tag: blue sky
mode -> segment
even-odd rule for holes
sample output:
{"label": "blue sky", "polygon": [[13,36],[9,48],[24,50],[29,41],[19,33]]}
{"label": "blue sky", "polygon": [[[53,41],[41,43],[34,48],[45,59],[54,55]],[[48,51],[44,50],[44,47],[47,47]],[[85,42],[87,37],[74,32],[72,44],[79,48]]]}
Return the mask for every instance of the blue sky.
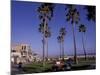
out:
{"label": "blue sky", "polygon": [[[38,32],[38,29],[40,21],[38,17],[37,7],[39,7],[40,3],[32,2],[15,1],[12,1],[11,6],[12,4],[11,9],[11,22],[12,20],[11,29],[12,29],[11,32],[11,42],[12,44],[17,43],[25,43],[31,45],[33,51],[39,53],[41,56],[42,54],[42,44],[41,39],[42,41],[42,37],[41,33]],[[52,35],[49,39],[48,41],[49,43],[49,56],[55,55],[59,55],[59,45],[57,41],[57,37],[59,34],[59,29],[62,27],[66,27],[67,35],[66,33],[64,45],[65,49],[65,55],[73,55],[74,50],[73,47],[73,41],[71,25],[69,22],[66,22],[65,17],[65,5],[61,4],[56,4],[54,11],[54,15],[52,19],[49,23],[49,27],[51,28]],[[77,5],[76,6],[80,13],[80,19],[81,19],[79,23],[79,24],[81,23],[85,25],[86,25],[87,29],[87,31],[85,35],[85,40],[86,38],[85,42],[86,50],[87,53],[95,53],[96,47],[96,26],[95,22],[89,21],[86,19],[86,12],[87,14],[86,10],[83,9],[84,7],[85,6]],[[82,34],[78,32],[78,26],[77,24],[75,28],[76,38],[77,50],[77,54],[83,54],[81,35]]]}

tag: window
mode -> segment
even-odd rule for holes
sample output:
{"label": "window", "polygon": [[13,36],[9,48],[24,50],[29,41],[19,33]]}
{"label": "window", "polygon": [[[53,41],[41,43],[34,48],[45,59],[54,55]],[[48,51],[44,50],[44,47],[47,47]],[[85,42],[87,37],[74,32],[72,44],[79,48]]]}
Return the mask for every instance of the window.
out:
{"label": "window", "polygon": [[11,52],[16,52],[16,50],[11,50]]}
{"label": "window", "polygon": [[22,49],[23,51],[23,47],[22,45]]}
{"label": "window", "polygon": [[26,46],[24,46],[24,50],[26,50]]}

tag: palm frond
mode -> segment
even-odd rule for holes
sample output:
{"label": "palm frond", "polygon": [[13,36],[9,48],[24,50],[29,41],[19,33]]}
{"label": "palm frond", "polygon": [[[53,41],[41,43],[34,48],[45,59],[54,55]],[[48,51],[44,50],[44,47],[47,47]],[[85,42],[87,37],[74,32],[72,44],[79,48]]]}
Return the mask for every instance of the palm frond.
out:
{"label": "palm frond", "polygon": [[86,32],[86,29],[85,25],[81,24],[79,27],[79,32]]}

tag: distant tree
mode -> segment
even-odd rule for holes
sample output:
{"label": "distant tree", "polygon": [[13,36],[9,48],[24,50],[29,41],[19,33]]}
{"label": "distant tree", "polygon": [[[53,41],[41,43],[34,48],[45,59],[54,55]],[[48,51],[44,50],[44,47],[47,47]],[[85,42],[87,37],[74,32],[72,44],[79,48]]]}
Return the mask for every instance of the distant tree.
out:
{"label": "distant tree", "polygon": [[60,59],[62,56],[62,48],[61,50],[62,46],[62,38],[63,37],[59,36],[57,38],[59,44],[60,50]]}
{"label": "distant tree", "polygon": [[87,14],[86,15],[88,20],[90,21],[91,20],[95,22],[96,20],[96,6],[85,6],[85,8],[87,12]]}
{"label": "distant tree", "polygon": [[82,40],[83,47],[85,58],[86,61],[86,51],[84,41],[84,35],[83,34],[85,34],[86,30],[86,29],[85,25],[81,24],[79,27],[79,32],[83,33],[82,34]]}
{"label": "distant tree", "polygon": [[77,55],[76,46],[75,33],[74,28],[74,24],[78,24],[79,20],[80,20],[79,16],[80,16],[78,11],[75,7],[74,5],[66,5],[66,9],[65,7],[66,13],[66,21],[69,21],[72,25],[73,38],[74,48],[74,61],[77,65],[78,61],[77,63]]}
{"label": "distant tree", "polygon": [[59,36],[57,38],[59,42],[61,47],[62,47],[61,50],[62,48],[61,52],[62,50],[62,57],[64,61],[64,38],[66,34],[66,28],[62,27],[59,32]]}

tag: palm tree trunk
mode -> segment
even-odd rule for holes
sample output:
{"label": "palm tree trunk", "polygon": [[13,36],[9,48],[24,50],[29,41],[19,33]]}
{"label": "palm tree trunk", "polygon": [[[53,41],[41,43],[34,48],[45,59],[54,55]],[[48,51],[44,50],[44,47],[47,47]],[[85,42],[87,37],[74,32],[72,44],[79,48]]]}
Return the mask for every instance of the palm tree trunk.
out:
{"label": "palm tree trunk", "polygon": [[44,29],[43,34],[43,66],[45,66],[45,42],[46,44],[45,38],[45,34],[46,22],[46,16],[45,18],[44,24],[44,28],[43,31]]}
{"label": "palm tree trunk", "polygon": [[64,40],[62,43],[62,56],[64,62]]}
{"label": "palm tree trunk", "polygon": [[85,61],[86,59],[86,52],[84,42],[84,38],[83,37],[84,37],[82,33],[82,40],[82,41],[84,53],[85,57]]}
{"label": "palm tree trunk", "polygon": [[74,61],[76,65],[78,63],[77,58],[76,45],[75,34],[74,29],[74,25],[72,23],[72,28],[73,36],[74,48]]}
{"label": "palm tree trunk", "polygon": [[61,50],[62,52],[61,47],[61,42],[59,43],[60,47],[60,59],[62,55]]}
{"label": "palm tree trunk", "polygon": [[47,57],[46,57],[48,61],[48,39],[47,37],[46,40],[46,55]]}
{"label": "palm tree trunk", "polygon": [[45,39],[43,35],[43,66],[45,66]]}

